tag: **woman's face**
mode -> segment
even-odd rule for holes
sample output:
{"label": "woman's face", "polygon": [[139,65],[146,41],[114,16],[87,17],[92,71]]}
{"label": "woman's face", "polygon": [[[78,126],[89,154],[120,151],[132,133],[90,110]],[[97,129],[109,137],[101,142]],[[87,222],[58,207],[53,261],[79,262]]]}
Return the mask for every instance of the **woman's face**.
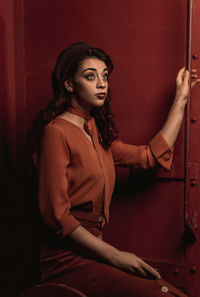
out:
{"label": "woman's face", "polygon": [[85,58],[80,64],[78,68],[74,78],[71,82],[67,81],[65,83],[66,88],[70,87],[72,92],[71,99],[73,103],[77,105],[86,112],[89,113],[92,107],[101,107],[104,103],[107,95],[108,89],[108,70],[106,64],[101,60],[94,57],[89,58]]}

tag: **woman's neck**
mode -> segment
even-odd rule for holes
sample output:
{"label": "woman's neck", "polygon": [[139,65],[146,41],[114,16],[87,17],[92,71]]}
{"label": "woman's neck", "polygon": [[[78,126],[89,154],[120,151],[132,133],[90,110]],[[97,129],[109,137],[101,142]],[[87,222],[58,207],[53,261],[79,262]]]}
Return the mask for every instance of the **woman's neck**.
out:
{"label": "woman's neck", "polygon": [[76,97],[72,95],[71,96],[71,103],[75,105],[81,110],[88,115],[90,115],[91,110],[91,106],[87,106],[83,104],[80,104]]}
{"label": "woman's neck", "polygon": [[69,121],[74,124],[83,129],[85,121],[85,118],[82,117],[67,111],[58,116],[59,117]]}

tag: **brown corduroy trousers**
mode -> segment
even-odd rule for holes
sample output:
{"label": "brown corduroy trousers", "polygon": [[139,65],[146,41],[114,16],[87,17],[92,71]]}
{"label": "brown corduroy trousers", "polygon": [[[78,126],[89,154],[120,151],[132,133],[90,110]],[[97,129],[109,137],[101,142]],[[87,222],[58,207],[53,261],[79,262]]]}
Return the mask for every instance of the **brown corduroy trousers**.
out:
{"label": "brown corduroy trousers", "polygon": [[[84,293],[89,297],[160,297],[164,296],[169,297],[186,297],[186,295],[162,279],[146,279],[126,273],[106,264],[98,262],[70,249],[67,251],[60,246],[54,244],[53,247],[44,248],[41,255],[41,259],[42,277],[44,282],[66,284]],[[99,221],[90,223],[89,221],[83,220],[81,222],[84,227],[96,236],[102,236],[102,231],[98,224],[95,228],[95,226]]]}

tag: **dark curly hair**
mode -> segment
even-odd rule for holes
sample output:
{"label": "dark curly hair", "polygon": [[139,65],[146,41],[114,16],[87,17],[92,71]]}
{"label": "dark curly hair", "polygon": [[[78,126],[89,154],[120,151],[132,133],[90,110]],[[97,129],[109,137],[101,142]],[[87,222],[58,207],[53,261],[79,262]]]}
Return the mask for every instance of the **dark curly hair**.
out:
{"label": "dark curly hair", "polygon": [[[84,59],[90,57],[95,57],[105,62],[108,69],[109,74],[113,71],[113,65],[111,59],[103,50],[96,48],[85,42],[78,42],[71,45],[60,53],[58,57],[57,62],[52,74],[53,97],[45,108],[40,111],[39,115],[32,125],[31,129],[27,133],[27,143],[32,155],[34,152],[39,153],[39,150],[42,137],[43,129],[51,120],[67,110],[70,104],[70,94],[65,87],[64,82],[68,79],[73,79],[80,63]],[[104,149],[108,149],[113,141],[117,138],[118,131],[117,131],[114,120],[113,113],[110,106],[111,98],[110,89],[108,89],[108,93],[104,105],[101,107],[95,107],[91,109],[91,114],[95,119],[98,130],[100,134],[100,142]]]}

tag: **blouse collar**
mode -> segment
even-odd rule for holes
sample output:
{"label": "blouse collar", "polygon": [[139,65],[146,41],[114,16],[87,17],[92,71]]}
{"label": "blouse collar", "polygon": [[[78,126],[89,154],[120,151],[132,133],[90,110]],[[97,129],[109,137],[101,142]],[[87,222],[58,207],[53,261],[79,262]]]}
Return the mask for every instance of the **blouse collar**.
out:
{"label": "blouse collar", "polygon": [[69,107],[68,107],[67,111],[71,113],[79,116],[87,120],[90,120],[92,117],[78,107],[77,105],[70,103]]}
{"label": "blouse collar", "polygon": [[71,113],[79,116],[85,119],[86,120],[83,127],[84,127],[84,129],[91,137],[93,133],[94,128],[93,130],[94,121],[93,117],[92,117],[79,108],[77,105],[71,103],[68,108],[67,111]]}

